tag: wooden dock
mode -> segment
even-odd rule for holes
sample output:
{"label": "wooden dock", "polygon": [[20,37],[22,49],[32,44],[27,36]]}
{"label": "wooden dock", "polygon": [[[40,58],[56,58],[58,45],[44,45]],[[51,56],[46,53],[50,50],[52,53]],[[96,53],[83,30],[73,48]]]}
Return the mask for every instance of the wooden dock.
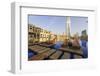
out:
{"label": "wooden dock", "polygon": [[70,53],[67,53],[65,51],[61,58],[62,59],[70,59]]}
{"label": "wooden dock", "polygon": [[81,49],[76,50],[68,48],[62,48],[58,49],[64,52],[71,53],[82,56],[83,54],[81,50]]}
{"label": "wooden dock", "polygon": [[81,49],[77,50],[75,50],[67,48],[61,48],[58,50],[52,48],[46,47],[48,46],[44,47],[46,46],[36,45],[32,45],[34,46],[30,46],[27,48],[33,50],[31,51],[38,53],[32,57],[28,59],[29,61],[34,60],[43,60],[47,58],[48,60],[61,59],[70,59],[71,54],[74,54],[74,59],[81,58],[82,58],[82,53]]}

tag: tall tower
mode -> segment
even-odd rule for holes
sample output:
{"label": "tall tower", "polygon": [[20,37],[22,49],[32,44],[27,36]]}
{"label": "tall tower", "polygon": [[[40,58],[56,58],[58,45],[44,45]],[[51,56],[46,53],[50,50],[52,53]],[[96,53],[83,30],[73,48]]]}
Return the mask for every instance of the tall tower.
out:
{"label": "tall tower", "polygon": [[69,16],[67,17],[66,18],[67,22],[66,23],[66,29],[67,39],[69,39],[71,35],[71,21]]}

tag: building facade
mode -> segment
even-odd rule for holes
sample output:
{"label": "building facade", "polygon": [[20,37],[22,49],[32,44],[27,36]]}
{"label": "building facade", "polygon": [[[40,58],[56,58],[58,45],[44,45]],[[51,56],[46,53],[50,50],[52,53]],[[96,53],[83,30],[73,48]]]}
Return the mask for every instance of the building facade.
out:
{"label": "building facade", "polygon": [[36,25],[28,24],[28,40],[29,44],[31,44],[37,42],[45,42],[50,40],[50,35],[51,37],[50,31],[45,30],[39,27],[34,26]]}
{"label": "building facade", "polygon": [[36,27],[36,26],[32,24],[28,24],[28,43],[31,44],[43,42],[56,43],[57,41],[61,41],[64,42],[67,38],[67,37],[66,33],[64,33],[61,35],[54,34],[54,33],[47,30],[43,29],[39,27]]}
{"label": "building facade", "polygon": [[42,29],[41,29],[39,42],[45,42],[50,40],[50,31],[49,31]]}

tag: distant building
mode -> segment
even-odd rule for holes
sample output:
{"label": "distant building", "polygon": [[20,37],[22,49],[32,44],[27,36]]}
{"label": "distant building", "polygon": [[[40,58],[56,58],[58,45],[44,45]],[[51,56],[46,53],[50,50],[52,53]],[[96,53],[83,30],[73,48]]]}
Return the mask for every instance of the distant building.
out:
{"label": "distant building", "polygon": [[81,34],[83,35],[81,36],[87,36],[87,31],[85,30],[83,30]]}
{"label": "distant building", "polygon": [[57,41],[63,41],[63,43],[66,38],[67,40],[67,35],[63,34],[61,35],[57,35]]}
{"label": "distant building", "polygon": [[67,18],[66,25],[66,32],[67,38],[68,40],[71,36],[71,21],[69,16],[67,17],[65,18]]}
{"label": "distant building", "polygon": [[81,39],[83,39],[87,40],[88,38],[87,31],[85,30],[84,29],[81,33]]}

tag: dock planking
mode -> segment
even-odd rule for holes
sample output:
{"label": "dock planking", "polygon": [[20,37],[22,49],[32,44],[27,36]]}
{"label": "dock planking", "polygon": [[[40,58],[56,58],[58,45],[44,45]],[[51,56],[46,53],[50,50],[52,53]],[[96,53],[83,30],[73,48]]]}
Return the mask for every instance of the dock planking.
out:
{"label": "dock planking", "polygon": [[55,49],[51,49],[46,52],[42,54],[46,56],[47,57],[48,57],[56,51]]}
{"label": "dock planking", "polygon": [[78,55],[83,56],[82,50],[80,49],[76,50],[68,48],[60,48],[59,50],[63,51],[64,52],[72,53]]}
{"label": "dock planking", "polygon": [[40,54],[34,56],[28,59],[30,60],[28,61],[33,60],[42,60],[46,57],[44,55]]}
{"label": "dock planking", "polygon": [[32,46],[28,48],[35,52],[40,53],[41,50],[48,49],[46,47],[36,46],[38,47]]}
{"label": "dock planking", "polygon": [[70,53],[67,53],[65,51],[61,58],[62,59],[70,59]]}
{"label": "dock planking", "polygon": [[79,59],[83,57],[79,55],[74,55],[75,60],[76,59]]}
{"label": "dock planking", "polygon": [[61,51],[57,51],[48,58],[53,59],[57,59],[61,56],[62,52]]}
{"label": "dock planking", "polygon": [[41,54],[40,53],[46,52],[44,51],[49,51],[50,49],[51,48],[46,48],[44,49],[43,49],[37,52],[37,53]]}
{"label": "dock planking", "polygon": [[47,48],[44,52],[43,50],[42,53],[40,53],[30,58],[29,60],[44,60],[42,59],[46,58],[56,50],[52,50],[48,48],[48,50]]}
{"label": "dock planking", "polygon": [[[51,49],[52,48],[44,47],[44,46],[40,46],[40,45],[33,45],[33,46],[29,46],[29,49],[31,49],[32,51],[37,52],[38,54],[30,58],[29,60],[43,60],[43,59],[48,58],[54,60],[54,59],[59,59],[60,57],[61,59],[70,59],[70,53],[73,53],[74,54],[74,57],[75,59],[82,58],[82,51],[80,49],[79,50],[73,50],[68,48],[61,48],[57,51],[55,49]],[[63,53],[64,52],[64,53]],[[63,54],[63,55],[62,55]]]}

